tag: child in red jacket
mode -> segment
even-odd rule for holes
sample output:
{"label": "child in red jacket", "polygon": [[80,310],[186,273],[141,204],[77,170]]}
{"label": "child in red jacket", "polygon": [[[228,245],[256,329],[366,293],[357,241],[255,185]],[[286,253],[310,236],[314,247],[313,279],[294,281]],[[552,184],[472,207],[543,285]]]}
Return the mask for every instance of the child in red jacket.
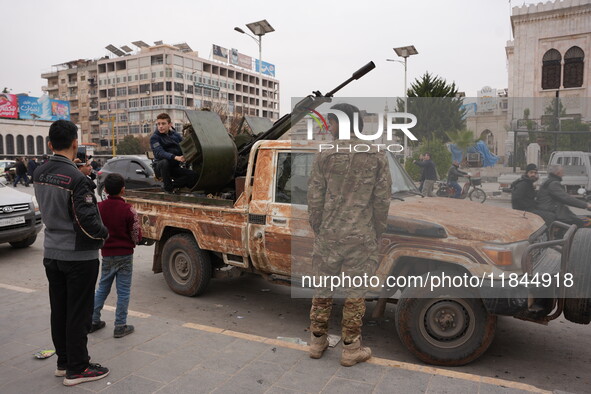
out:
{"label": "child in red jacket", "polygon": [[127,319],[132,273],[133,250],[142,238],[141,228],[137,214],[130,204],[126,203],[122,197],[125,193],[125,185],[123,177],[119,174],[111,173],[105,178],[104,186],[109,198],[98,205],[103,222],[109,231],[109,236],[101,250],[103,256],[101,277],[98,288],[95,294],[93,319],[90,333],[105,327],[106,323],[100,320],[101,311],[112,286],[113,280],[116,280],[117,300],[114,334],[114,338],[120,338],[132,333],[135,328],[131,325],[127,325]]}

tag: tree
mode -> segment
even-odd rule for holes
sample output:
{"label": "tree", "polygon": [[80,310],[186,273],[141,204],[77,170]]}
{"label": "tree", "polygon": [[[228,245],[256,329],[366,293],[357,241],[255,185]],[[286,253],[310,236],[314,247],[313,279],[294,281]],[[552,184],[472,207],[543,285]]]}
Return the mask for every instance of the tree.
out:
{"label": "tree", "polygon": [[123,140],[119,141],[116,148],[118,155],[124,155],[141,154],[145,153],[145,149],[143,152],[139,139],[131,135],[126,135]]}
{"label": "tree", "polygon": [[[421,77],[415,80],[407,91],[408,99],[408,112],[417,117],[417,125],[412,128],[412,132],[419,140],[436,138],[444,142],[448,140],[447,132],[459,130],[465,128],[465,121],[463,118],[465,114],[465,110],[461,107],[463,103],[462,99],[458,97],[458,90],[454,82],[450,84],[444,79],[438,76],[434,76],[427,72]],[[399,113],[404,111],[404,99],[399,99],[397,103]]]}

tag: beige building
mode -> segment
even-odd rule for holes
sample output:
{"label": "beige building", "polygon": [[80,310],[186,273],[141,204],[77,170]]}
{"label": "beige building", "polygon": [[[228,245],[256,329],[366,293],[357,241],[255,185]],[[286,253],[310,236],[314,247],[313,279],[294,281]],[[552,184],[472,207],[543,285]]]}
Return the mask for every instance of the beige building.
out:
{"label": "beige building", "polygon": [[47,146],[49,128],[52,123],[49,121],[10,119],[0,118],[0,158],[13,158],[17,156],[40,156],[51,153]]}
{"label": "beige building", "polygon": [[500,157],[502,163],[507,153],[506,139],[507,140],[509,120],[508,119],[508,106],[507,89],[494,89],[489,87],[485,87],[477,92],[477,97],[470,103],[466,104],[467,113],[466,120],[466,125],[467,129],[473,131],[475,138],[478,138],[485,142],[490,152]]}
{"label": "beige building", "polygon": [[[118,140],[127,135],[148,135],[154,131],[154,123],[157,115],[162,112],[168,112],[178,130],[187,119],[184,110],[207,108],[233,116],[248,115],[265,117],[274,120],[279,119],[279,83],[277,79],[226,63],[201,58],[185,44],[173,45],[161,44],[150,46],[142,42],[137,42],[139,48],[137,52],[110,58],[106,57],[95,61],[88,61],[87,69],[92,62],[93,70],[82,75],[68,69],[41,75],[49,80],[47,89],[52,98],[62,98],[64,94],[73,94],[71,90],[64,91],[60,85],[64,78],[67,88],[73,88],[75,74],[78,91],[87,90],[86,97],[79,94],[77,102],[71,102],[74,121],[78,121],[82,130],[83,142],[92,142],[105,149],[114,134]],[[83,115],[88,115],[88,123]],[[82,103],[82,96],[87,102]],[[88,112],[81,110],[88,107]]]}
{"label": "beige building", "polygon": [[558,0],[556,1],[513,7],[511,21],[514,39],[507,42],[506,51],[508,62],[508,82],[509,94],[512,98],[509,107],[511,119],[521,119],[526,108],[530,110],[530,119],[540,119],[555,97],[560,97],[568,116],[579,116],[586,120],[591,120],[591,104],[588,99],[591,92],[591,75],[588,58],[591,53],[591,3],[587,0]]}

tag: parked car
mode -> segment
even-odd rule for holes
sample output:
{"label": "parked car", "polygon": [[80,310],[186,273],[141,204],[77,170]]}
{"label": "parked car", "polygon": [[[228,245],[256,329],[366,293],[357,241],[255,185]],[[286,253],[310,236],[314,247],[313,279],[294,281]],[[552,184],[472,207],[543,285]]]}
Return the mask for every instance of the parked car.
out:
{"label": "parked car", "polygon": [[35,199],[30,195],[26,193],[18,191],[6,185],[4,181],[0,180],[0,243],[8,243],[15,248],[24,248],[32,245],[35,241],[38,234],[42,227],[41,215]]}
{"label": "parked car", "polygon": [[108,198],[104,189],[104,182],[107,175],[111,173],[118,173],[122,175],[125,180],[126,190],[146,188],[161,186],[163,184],[156,180],[154,175],[154,171],[151,165],[151,160],[144,156],[120,156],[108,160],[97,174],[97,183],[98,193],[102,200]]}
{"label": "parked car", "polygon": [[4,177],[9,183],[14,177],[15,169],[16,162],[13,160],[0,160],[0,177]]}

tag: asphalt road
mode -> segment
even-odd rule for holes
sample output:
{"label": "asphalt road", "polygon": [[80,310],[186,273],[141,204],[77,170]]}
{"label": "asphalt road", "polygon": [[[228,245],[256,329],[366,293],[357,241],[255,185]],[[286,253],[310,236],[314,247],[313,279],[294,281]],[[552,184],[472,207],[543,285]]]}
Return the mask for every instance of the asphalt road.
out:
{"label": "asphalt road", "polygon": [[[308,341],[308,328],[309,299],[292,299],[289,287],[271,284],[256,276],[249,275],[229,280],[212,280],[206,294],[195,298],[182,297],[169,290],[162,275],[151,273],[152,247],[141,246],[136,249],[130,310],[147,313],[161,317],[175,319],[269,337],[293,337]],[[490,348],[480,359],[464,367],[450,368],[455,371],[500,378],[533,385],[543,389],[582,393],[591,392],[591,344],[590,327],[572,323],[561,317],[546,326],[502,316],[498,322],[496,337]],[[27,249],[15,250],[7,244],[0,244],[0,283],[41,290],[48,289],[42,263],[43,231],[35,243]],[[384,319],[373,322],[366,318],[363,333],[365,343],[372,347],[375,355],[389,359],[420,364],[401,344],[397,336],[394,321],[394,305],[389,305]],[[332,333],[339,334],[340,308],[336,307],[331,321]],[[508,201],[501,199],[491,199],[485,203],[508,207]],[[115,305],[115,294],[110,294],[106,305]],[[18,187],[23,191],[33,194],[33,188]],[[367,316],[371,314],[373,304],[368,304]],[[130,317],[129,321],[132,325],[134,317]]]}

